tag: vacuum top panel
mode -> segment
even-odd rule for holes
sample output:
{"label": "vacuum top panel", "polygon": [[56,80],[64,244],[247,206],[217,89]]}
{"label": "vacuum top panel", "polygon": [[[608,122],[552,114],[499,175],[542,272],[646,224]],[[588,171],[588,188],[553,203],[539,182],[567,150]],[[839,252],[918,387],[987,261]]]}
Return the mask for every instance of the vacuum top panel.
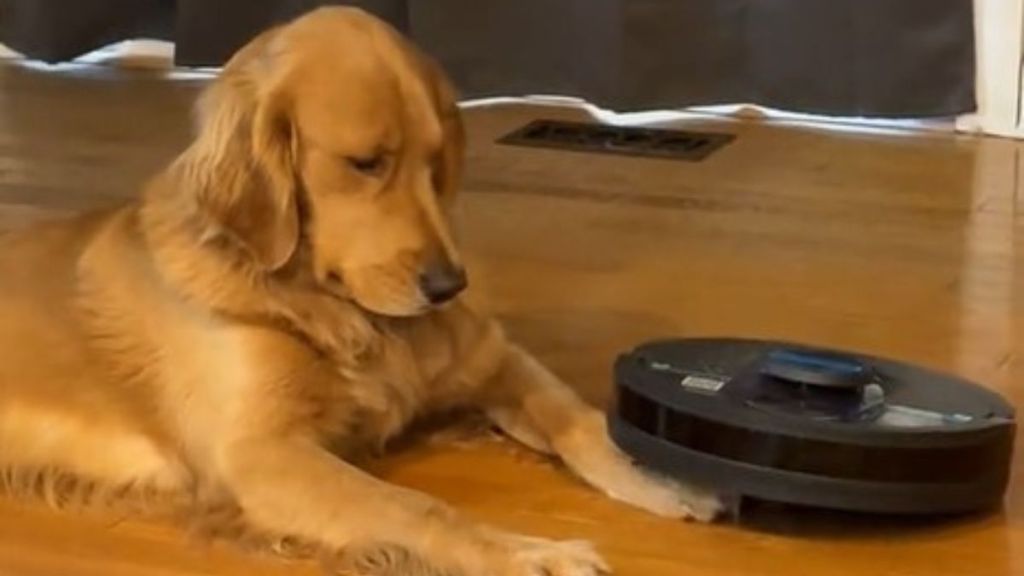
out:
{"label": "vacuum top panel", "polygon": [[920,438],[926,433],[958,433],[982,429],[1014,417],[1013,408],[997,394],[962,379],[902,363],[869,356],[818,349],[800,345],[746,340],[700,339],[649,343],[620,358],[617,367],[617,383],[630,387],[678,410],[693,411],[711,418],[811,437],[898,442],[900,437]]}

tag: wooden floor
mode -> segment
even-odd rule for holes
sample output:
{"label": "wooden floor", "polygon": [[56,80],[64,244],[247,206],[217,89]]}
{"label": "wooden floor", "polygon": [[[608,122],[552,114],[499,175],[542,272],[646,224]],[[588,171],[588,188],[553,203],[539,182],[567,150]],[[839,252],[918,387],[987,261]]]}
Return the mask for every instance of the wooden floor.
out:
{"label": "wooden floor", "polygon": [[[461,232],[471,260],[474,297],[487,300],[507,321],[509,330],[596,403],[607,400],[610,363],[617,352],[648,338],[669,335],[736,335],[792,339],[858,349],[950,370],[985,383],[1024,407],[1024,249],[1024,231],[1015,211],[1022,209],[1020,145],[1005,140],[826,133],[805,128],[709,121],[690,125],[734,132],[739,139],[702,163],[675,163],[495,146],[494,138],[536,116],[574,116],[566,110],[502,106],[468,112],[471,141]],[[932,524],[763,507],[746,510],[740,521],[707,526],[658,520],[599,497],[547,464],[498,442],[422,444],[382,461],[375,472],[395,482],[431,492],[490,522],[541,535],[593,539],[622,576],[789,576],[794,574],[903,576],[1024,575],[1024,475],[1019,464],[1003,512]],[[40,217],[102,204],[127,195],[183,145],[189,133],[188,105],[199,83],[119,76],[103,72],[47,73],[0,66],[0,227],[20,226]],[[314,574],[313,567],[243,554],[227,546],[201,546],[166,526],[55,513],[0,501],[0,574],[42,576]]]}

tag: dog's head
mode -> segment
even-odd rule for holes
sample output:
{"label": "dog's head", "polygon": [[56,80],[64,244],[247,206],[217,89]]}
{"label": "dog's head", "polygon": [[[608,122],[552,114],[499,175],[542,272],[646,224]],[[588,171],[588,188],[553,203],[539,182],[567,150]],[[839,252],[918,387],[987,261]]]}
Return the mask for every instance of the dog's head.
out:
{"label": "dog's head", "polygon": [[301,245],[318,286],[378,314],[401,316],[419,314],[452,298],[467,285],[451,231],[450,214],[461,168],[463,141],[461,122],[452,89],[440,69],[384,23],[356,9],[322,8],[264,33],[245,46],[228,62],[220,78],[201,96],[199,107],[199,136],[184,158],[191,189],[196,192],[196,205],[211,234],[229,238],[268,274],[290,263]]}

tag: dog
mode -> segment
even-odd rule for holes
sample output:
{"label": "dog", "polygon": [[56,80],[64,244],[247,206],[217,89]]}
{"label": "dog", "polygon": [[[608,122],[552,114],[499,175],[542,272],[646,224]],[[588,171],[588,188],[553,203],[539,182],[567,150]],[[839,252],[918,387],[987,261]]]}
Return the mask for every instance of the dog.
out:
{"label": "dog", "polygon": [[426,574],[587,576],[608,570],[588,543],[531,538],[470,521],[444,502],[376,479],[350,462],[360,450],[382,445],[423,416],[457,408],[478,409],[508,436],[533,450],[554,456],[579,477],[609,496],[664,517],[710,520],[722,509],[718,497],[704,489],[668,480],[636,466],[609,441],[603,416],[504,334],[496,321],[465,302],[466,276],[450,223],[463,161],[464,133],[454,90],[439,66],[388,25],[355,8],[317,9],[262,33],[236,53],[197,101],[197,134],[186,150],[146,184],[139,197],[118,207],[10,232],[0,240],[0,460],[8,485],[28,477],[56,487],[56,478],[72,478],[122,494],[183,498],[199,507],[230,503],[252,530],[336,550],[357,571],[403,575]]}

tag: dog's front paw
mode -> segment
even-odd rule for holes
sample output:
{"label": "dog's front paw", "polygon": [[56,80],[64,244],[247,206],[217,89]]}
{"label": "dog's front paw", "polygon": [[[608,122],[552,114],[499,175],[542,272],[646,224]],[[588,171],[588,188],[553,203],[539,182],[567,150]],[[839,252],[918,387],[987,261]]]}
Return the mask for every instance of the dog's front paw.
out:
{"label": "dog's front paw", "polygon": [[632,478],[608,490],[609,496],[663,517],[678,519],[690,519],[708,523],[720,516],[728,507],[719,495],[701,488],[690,486],[639,468],[634,467]]}
{"label": "dog's front paw", "polygon": [[500,545],[504,556],[504,569],[498,572],[504,576],[598,576],[610,573],[610,568],[589,542],[577,540],[569,541],[559,541],[540,538],[506,534],[502,536]]}
{"label": "dog's front paw", "polygon": [[559,452],[565,462],[586,481],[612,498],[634,506],[663,517],[704,521],[712,521],[726,510],[723,500],[713,492],[668,478],[648,469],[638,466],[610,440],[603,417],[594,411],[589,417],[582,420],[574,430],[559,443]]}

